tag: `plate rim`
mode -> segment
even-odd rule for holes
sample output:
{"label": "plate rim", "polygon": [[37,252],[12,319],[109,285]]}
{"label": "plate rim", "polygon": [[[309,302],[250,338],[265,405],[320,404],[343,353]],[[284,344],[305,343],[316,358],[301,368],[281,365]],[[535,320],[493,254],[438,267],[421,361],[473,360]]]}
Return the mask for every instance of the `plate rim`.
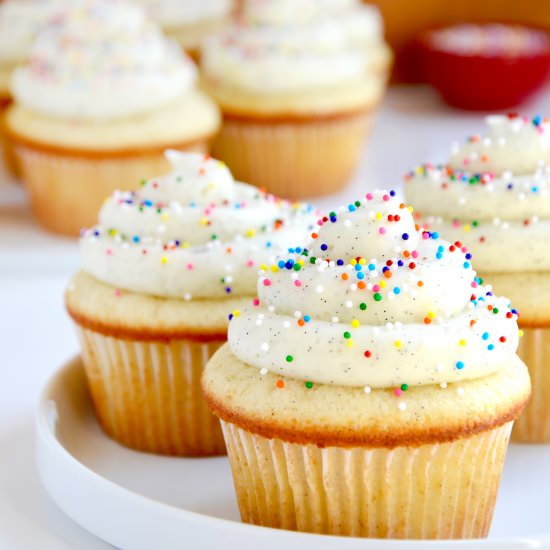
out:
{"label": "plate rim", "polygon": [[49,377],[41,392],[35,414],[36,440],[36,457],[39,476],[44,487],[57,506],[73,521],[102,540],[117,545],[122,541],[114,541],[90,525],[90,521],[83,520],[70,506],[59,490],[52,486],[56,460],[66,474],[71,473],[87,483],[89,487],[94,487],[108,495],[111,500],[134,501],[134,505],[145,510],[152,507],[161,510],[164,514],[174,516],[181,521],[203,527],[207,532],[222,529],[240,538],[240,543],[245,542],[248,536],[256,540],[260,537],[304,546],[307,541],[311,542],[315,548],[335,548],[354,547],[360,543],[363,549],[383,547],[387,549],[418,550],[425,547],[468,548],[478,547],[487,550],[505,548],[550,548],[550,536],[534,537],[459,540],[421,540],[371,539],[355,537],[330,536],[277,529],[247,524],[229,519],[220,518],[174,506],[133,491],[106,478],[89,468],[68,451],[56,435],[49,419],[52,413],[52,394],[68,373],[82,367],[80,354],[68,360]]}

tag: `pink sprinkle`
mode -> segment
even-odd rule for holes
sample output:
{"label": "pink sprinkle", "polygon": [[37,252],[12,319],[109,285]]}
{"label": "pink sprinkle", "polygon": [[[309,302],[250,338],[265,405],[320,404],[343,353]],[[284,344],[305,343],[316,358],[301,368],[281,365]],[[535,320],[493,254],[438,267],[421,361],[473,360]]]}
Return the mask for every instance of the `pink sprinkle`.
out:
{"label": "pink sprinkle", "polygon": [[370,200],[374,200],[372,199],[374,198],[372,193],[367,193],[366,195],[366,199],[370,201]]}
{"label": "pink sprinkle", "polygon": [[116,297],[120,297],[121,295],[122,294],[120,289],[115,289],[114,293]]}
{"label": "pink sprinkle", "polygon": [[453,228],[460,228],[460,224],[461,225],[459,221],[458,220],[454,220],[452,223]]}
{"label": "pink sprinkle", "polygon": [[474,281],[471,283],[471,287],[473,288],[477,288],[478,285],[476,281]]}
{"label": "pink sprinkle", "polygon": [[317,221],[317,225],[322,226],[324,223],[322,219]]}
{"label": "pink sprinkle", "polygon": [[378,285],[373,285],[373,290],[374,292],[378,292],[380,290],[380,286]]}
{"label": "pink sprinkle", "polygon": [[465,158],[462,162],[464,163],[462,164],[466,166],[469,165],[470,162],[469,159]]}
{"label": "pink sprinkle", "polygon": [[398,397],[400,397],[403,393],[403,392],[400,388],[396,388],[394,391],[394,394]]}
{"label": "pink sprinkle", "polygon": [[253,304],[254,306],[258,306],[260,305],[260,301],[259,298],[254,298],[253,300]]}
{"label": "pink sprinkle", "polygon": [[265,286],[269,286],[271,285],[271,281],[267,278],[263,280],[263,285]]}
{"label": "pink sprinkle", "polygon": [[254,261],[252,260],[248,260],[246,264],[249,267],[253,267],[254,263]]}
{"label": "pink sprinkle", "polygon": [[468,250],[467,247],[462,247],[461,250],[463,253],[467,253]]}
{"label": "pink sprinkle", "polygon": [[300,287],[302,284],[300,280],[295,280],[294,283],[296,287]]}
{"label": "pink sprinkle", "polygon": [[382,196],[383,200],[384,201],[386,202],[390,200],[390,196],[386,194]]}
{"label": "pink sprinkle", "polygon": [[418,251],[414,250],[416,251],[412,251],[411,254],[411,256],[416,259],[417,257],[418,259]]}
{"label": "pink sprinkle", "polygon": [[108,256],[112,256],[113,254],[113,250],[109,248],[107,250],[106,248],[106,253]]}
{"label": "pink sprinkle", "polygon": [[423,232],[422,234],[422,238],[425,240],[430,238],[430,236],[428,232]]}
{"label": "pink sprinkle", "polygon": [[382,234],[382,235],[386,233],[386,229],[384,227],[380,227],[379,229],[379,233]]}

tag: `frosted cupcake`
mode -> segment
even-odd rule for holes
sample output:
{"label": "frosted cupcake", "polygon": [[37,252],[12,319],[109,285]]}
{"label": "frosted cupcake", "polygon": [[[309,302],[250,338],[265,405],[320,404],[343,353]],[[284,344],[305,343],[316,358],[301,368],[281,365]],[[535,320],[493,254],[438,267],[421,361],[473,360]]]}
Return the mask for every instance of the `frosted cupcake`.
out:
{"label": "frosted cupcake", "polygon": [[116,0],[79,0],[52,24],[39,34],[27,65],[16,70],[11,82],[15,103],[6,113],[6,131],[15,144],[34,212],[41,224],[52,231],[77,235],[81,227],[92,225],[101,202],[116,188],[128,189],[142,178],[151,177],[169,169],[162,151],[168,147],[183,150],[205,150],[219,123],[219,114],[214,104],[195,87],[196,69],[192,62],[182,54],[177,45],[166,40],[157,28],[147,22],[142,12],[132,5]]}
{"label": "frosted cupcake", "polygon": [[434,233],[417,231],[409,209],[390,192],[377,191],[320,219],[314,246],[279,264],[275,272],[266,271],[259,281],[259,305],[245,309],[230,323],[228,344],[219,350],[204,370],[203,386],[210,409],[221,418],[243,521],[267,526],[318,533],[386,538],[466,538],[487,536],[512,423],[530,395],[528,371],[515,353],[518,337],[516,314],[506,298],[496,297],[478,282],[466,247],[444,241]]}
{"label": "frosted cupcake", "polygon": [[105,431],[122,444],[136,449],[158,453],[191,456],[215,455],[225,451],[218,422],[209,414],[200,389],[200,375],[207,360],[226,339],[228,315],[239,315],[239,311],[254,296],[258,271],[264,263],[272,262],[276,254],[286,252],[289,244],[305,238],[311,223],[310,207],[290,204],[247,185],[234,182],[230,172],[222,163],[200,154],[168,152],[173,169],[168,175],[147,181],[138,191],[116,193],[106,201],[99,214],[99,225],[84,232],[81,239],[82,270],[72,279],[66,294],[67,309],[75,323],[82,350],[82,357],[97,416]]}
{"label": "frosted cupcake", "polygon": [[471,249],[481,276],[499,293],[509,296],[521,314],[519,323],[524,335],[520,342],[519,353],[529,368],[534,388],[532,399],[515,427],[514,438],[519,441],[550,442],[550,404],[547,397],[550,387],[550,251],[548,244],[550,231],[550,123],[539,116],[532,119],[511,115],[487,117],[486,135],[472,135],[464,144],[455,146],[448,164],[444,166],[424,165],[406,176],[405,193],[418,212],[420,222],[450,240],[460,240]]}
{"label": "frosted cupcake", "polygon": [[333,192],[343,186],[353,174],[374,111],[384,92],[391,54],[382,37],[382,22],[378,11],[355,0],[286,0],[278,2],[250,0],[243,3],[242,18],[228,31],[206,41],[203,51],[202,68],[205,89],[216,99],[223,111],[223,127],[214,144],[214,153],[233,167],[235,175],[284,196],[295,197],[321,195]]}
{"label": "frosted cupcake", "polygon": [[[30,50],[32,42],[41,27],[53,16],[60,11],[62,0],[4,0],[0,5],[0,116],[12,101],[9,83],[11,76],[17,65],[23,61]],[[12,150],[8,143],[4,143],[5,139],[0,127],[0,140],[4,146],[3,156],[6,167],[11,173],[16,173],[16,165]],[[0,157],[0,175],[2,171],[2,161]]]}
{"label": "frosted cupcake", "polygon": [[164,32],[177,41],[189,54],[198,59],[201,46],[205,38],[221,31],[228,24],[233,5],[232,0],[188,0],[184,1],[178,0],[138,0],[150,16],[163,28]]}

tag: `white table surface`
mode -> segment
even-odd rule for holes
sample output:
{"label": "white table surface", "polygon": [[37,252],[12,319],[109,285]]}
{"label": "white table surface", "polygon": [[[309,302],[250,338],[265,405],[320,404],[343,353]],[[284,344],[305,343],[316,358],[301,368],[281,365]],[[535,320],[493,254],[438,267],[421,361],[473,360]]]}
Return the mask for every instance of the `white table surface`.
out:
{"label": "white table surface", "polygon": [[[110,547],[73,523],[57,509],[40,485],[34,462],[34,438],[33,415],[37,398],[46,380],[67,358],[77,352],[77,346],[70,322],[64,311],[62,297],[66,282],[78,266],[77,242],[44,234],[33,221],[25,204],[24,194],[19,186],[2,182],[0,186],[0,498],[0,549],[100,550]],[[451,142],[482,128],[480,115],[465,114],[445,108],[427,89],[403,87],[391,90],[379,112],[360,167],[355,178],[339,197],[318,201],[323,207],[359,196],[369,187],[399,187],[403,173],[420,162],[445,160]],[[550,89],[546,89],[521,111],[530,116],[550,113]]]}

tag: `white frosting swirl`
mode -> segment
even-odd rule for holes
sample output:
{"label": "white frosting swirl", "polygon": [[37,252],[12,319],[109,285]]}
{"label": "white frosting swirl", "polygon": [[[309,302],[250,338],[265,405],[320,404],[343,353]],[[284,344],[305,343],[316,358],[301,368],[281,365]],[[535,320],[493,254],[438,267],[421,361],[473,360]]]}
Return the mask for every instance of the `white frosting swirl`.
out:
{"label": "white frosting swirl", "polygon": [[101,281],[123,289],[158,296],[190,299],[254,295],[258,271],[262,265],[273,261],[278,254],[286,253],[290,245],[304,241],[312,223],[312,209],[309,205],[293,204],[264,193],[249,185],[235,182],[224,164],[205,155],[170,151],[166,153],[174,168],[170,174],[144,182],[140,190],[135,192],[116,192],[104,205],[99,214],[100,226],[84,231],[81,241],[82,268]]}
{"label": "white frosting swirl", "polygon": [[28,54],[33,40],[42,26],[46,24],[51,18],[59,13],[66,2],[62,0],[4,0],[0,5],[0,65],[14,65],[22,61]]}
{"label": "white frosting swirl", "polygon": [[425,227],[438,231],[446,238],[465,242],[474,254],[478,270],[486,272],[550,270],[550,254],[544,254],[550,229],[550,169],[546,166],[550,159],[550,124],[539,116],[533,119],[511,116],[491,116],[486,119],[488,128],[487,136],[471,136],[464,145],[455,145],[448,166],[425,165],[405,175],[405,195],[418,212],[419,219]]}
{"label": "white frosting swirl", "polygon": [[149,23],[138,8],[122,0],[74,0],[70,8],[41,31],[33,46],[28,64],[15,71],[12,81],[12,92],[18,102],[30,110],[55,117],[100,120],[131,116],[159,108],[181,97],[192,88],[196,78],[196,69],[192,62],[182,54],[177,45],[164,38],[158,29]]}
{"label": "white frosting swirl", "polygon": [[156,22],[165,27],[170,28],[180,25],[199,23],[206,20],[228,16],[232,8],[232,0],[138,0],[148,14],[152,16]]}
{"label": "white frosting swirl", "polygon": [[310,90],[320,86],[339,84],[364,78],[380,58],[380,49],[384,49],[382,35],[382,21],[375,7],[363,5],[357,0],[309,0],[273,2],[263,0],[249,1],[244,4],[244,16],[238,23],[226,32],[206,40],[202,61],[205,74],[210,78],[252,91],[271,92]]}
{"label": "white frosting swirl", "polygon": [[471,254],[459,243],[451,244],[430,233],[416,230],[410,210],[396,198],[394,192],[378,191],[321,219],[314,245],[286,262],[281,259],[274,272],[265,272],[259,283],[260,305],[246,310],[232,320],[229,331],[229,344],[234,354],[244,362],[277,374],[312,382],[351,386],[388,387],[454,382],[482,377],[498,369],[516,350],[518,340],[517,313],[509,308],[509,300],[492,296],[489,288],[480,286],[470,263]]}

